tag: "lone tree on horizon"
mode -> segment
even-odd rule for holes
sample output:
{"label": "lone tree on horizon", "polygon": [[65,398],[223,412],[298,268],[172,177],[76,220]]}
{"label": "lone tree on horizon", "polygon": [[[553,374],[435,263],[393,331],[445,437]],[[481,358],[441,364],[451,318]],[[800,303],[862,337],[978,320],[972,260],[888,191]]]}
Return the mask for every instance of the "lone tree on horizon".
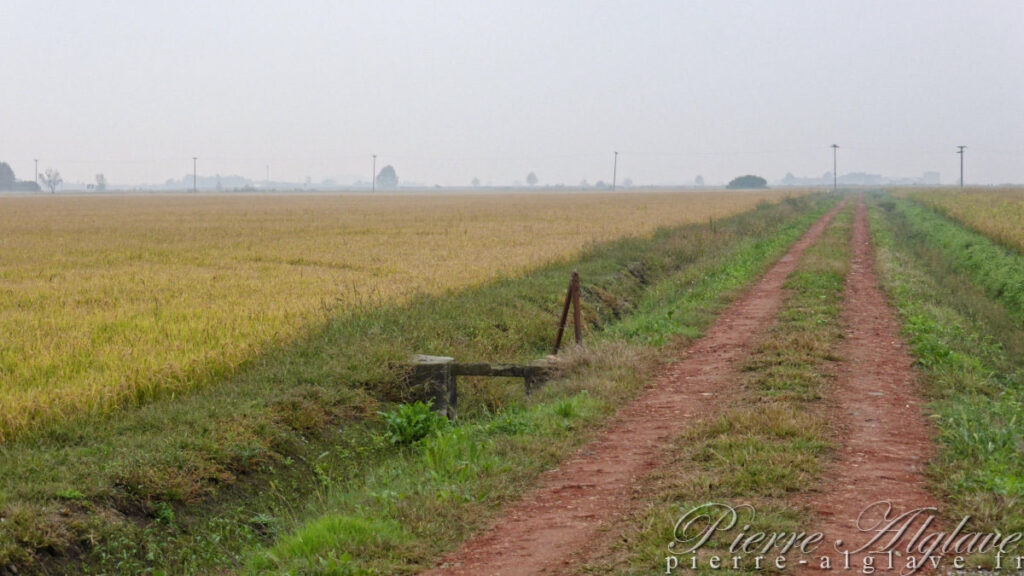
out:
{"label": "lone tree on horizon", "polygon": [[376,183],[378,187],[385,188],[396,188],[398,185],[398,179],[396,171],[390,164],[381,169],[376,178]]}
{"label": "lone tree on horizon", "polygon": [[55,191],[58,186],[64,182],[59,172],[59,171],[49,168],[40,176],[40,181],[49,189],[51,194],[55,194]]}
{"label": "lone tree on horizon", "polygon": [[535,173],[534,172],[530,172],[526,177],[526,181],[529,186],[534,186],[538,183],[538,179]]}
{"label": "lone tree on horizon", "polygon": [[767,188],[767,181],[762,177],[750,174],[735,178],[727,184],[727,189],[762,189]]}

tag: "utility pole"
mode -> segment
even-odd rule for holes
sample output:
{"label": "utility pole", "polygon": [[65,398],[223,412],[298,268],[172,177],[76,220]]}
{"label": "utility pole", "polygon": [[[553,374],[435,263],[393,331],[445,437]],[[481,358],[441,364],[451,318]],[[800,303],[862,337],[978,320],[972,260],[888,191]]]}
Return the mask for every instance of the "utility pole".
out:
{"label": "utility pole", "polygon": [[614,151],[613,170],[613,180],[612,189],[613,193],[616,189],[617,173],[617,163],[618,151]]}
{"label": "utility pole", "polygon": [[963,189],[964,187],[964,150],[967,146],[962,145],[957,147],[958,149],[957,154],[961,155],[960,156],[960,188]]}
{"label": "utility pole", "polygon": [[268,163],[266,166],[266,181],[269,185],[270,179],[270,166]]}
{"label": "utility pole", "polygon": [[197,191],[197,172],[196,168],[197,164],[197,157],[193,157],[193,192],[196,193]]}
{"label": "utility pole", "polygon": [[371,184],[372,188],[370,192],[375,193],[375,188],[376,170],[375,168],[377,155],[373,153],[372,158],[372,165]]}
{"label": "utility pole", "polygon": [[834,183],[834,192],[838,191],[837,190],[837,149],[840,147],[836,144],[834,144],[830,147],[833,149],[834,163],[833,169]]}
{"label": "utility pole", "polygon": [[38,183],[39,180],[38,175],[38,159],[34,159],[35,165],[35,177],[34,182]]}

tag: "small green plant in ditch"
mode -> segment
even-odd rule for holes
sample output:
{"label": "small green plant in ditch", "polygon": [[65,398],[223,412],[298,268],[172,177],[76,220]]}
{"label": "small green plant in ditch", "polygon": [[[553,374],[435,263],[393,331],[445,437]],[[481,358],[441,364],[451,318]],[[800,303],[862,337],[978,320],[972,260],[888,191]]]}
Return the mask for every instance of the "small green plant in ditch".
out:
{"label": "small green plant in ditch", "polygon": [[152,515],[156,521],[169,525],[174,524],[174,511],[170,504],[166,502],[159,502],[154,505],[152,512]]}
{"label": "small green plant in ditch", "polygon": [[378,413],[384,418],[387,428],[385,436],[392,444],[399,445],[412,444],[430,435],[439,430],[446,428],[449,424],[446,418],[432,411],[431,407],[432,402],[425,403],[418,401],[411,404],[403,404],[391,411]]}
{"label": "small green plant in ditch", "polygon": [[575,416],[576,410],[571,398],[569,398],[558,402],[555,406],[554,411],[557,415],[567,419]]}
{"label": "small green plant in ditch", "polygon": [[72,489],[66,489],[57,493],[56,495],[58,499],[71,501],[84,500],[86,496],[78,490]]}
{"label": "small green plant in ditch", "polygon": [[530,431],[534,428],[533,423],[527,420],[523,412],[519,410],[504,410],[495,417],[488,425],[488,430],[496,434],[515,435]]}
{"label": "small green plant in ditch", "polygon": [[475,437],[465,428],[456,428],[442,434],[437,434],[424,444],[423,462],[432,479],[439,485],[468,483],[480,473],[488,471],[493,464],[492,458],[487,456],[494,443],[490,440],[481,440]]}

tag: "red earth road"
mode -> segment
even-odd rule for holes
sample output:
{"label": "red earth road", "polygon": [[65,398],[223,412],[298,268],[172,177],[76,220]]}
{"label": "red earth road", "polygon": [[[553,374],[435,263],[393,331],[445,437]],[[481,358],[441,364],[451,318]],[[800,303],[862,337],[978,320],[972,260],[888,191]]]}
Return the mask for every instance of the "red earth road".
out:
{"label": "red earth road", "polygon": [[[843,317],[847,330],[839,350],[840,362],[835,386],[829,397],[832,408],[831,420],[841,443],[836,460],[826,475],[823,492],[812,497],[806,505],[821,521],[813,530],[824,532],[826,539],[821,554],[840,559],[842,549],[852,551],[870,541],[875,532],[863,530],[877,525],[887,505],[881,504],[864,516],[858,528],[858,517],[870,504],[888,502],[893,506],[892,516],[914,509],[936,507],[937,501],[926,489],[925,468],[934,451],[933,432],[925,417],[922,401],[916,393],[913,359],[901,338],[899,324],[881,289],[874,267],[866,209],[862,197],[857,204],[852,234],[852,260],[847,282]],[[906,545],[927,516],[922,516],[902,541],[903,557],[893,557],[893,569],[889,571],[889,558],[885,555],[875,555],[876,573],[901,573],[906,567]],[[851,554],[851,566],[856,569],[862,565],[863,554]],[[806,572],[820,574],[819,564],[812,562]],[[890,539],[886,538],[870,549],[880,548]],[[845,543],[837,549],[833,544],[837,539]],[[930,531],[939,530],[933,524]]]}
{"label": "red earth road", "polygon": [[820,219],[765,275],[723,313],[703,337],[688,348],[679,361],[667,365],[657,380],[642,395],[619,411],[597,437],[557,468],[542,475],[537,486],[511,507],[487,529],[439,562],[429,575],[517,575],[558,574],[573,571],[573,557],[593,542],[600,528],[628,511],[632,485],[659,464],[661,455],[684,429],[716,413],[721,399],[740,392],[742,378],[735,372],[771,324],[785,296],[782,285],[807,248],[818,239],[842,204]]}

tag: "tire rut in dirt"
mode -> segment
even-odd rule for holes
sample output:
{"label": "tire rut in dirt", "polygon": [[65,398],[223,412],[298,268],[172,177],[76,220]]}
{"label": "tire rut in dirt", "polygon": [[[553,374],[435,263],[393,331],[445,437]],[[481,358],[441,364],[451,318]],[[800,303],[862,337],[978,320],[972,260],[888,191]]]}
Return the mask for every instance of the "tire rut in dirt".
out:
{"label": "tire rut in dirt", "polygon": [[[925,417],[923,403],[916,393],[913,359],[902,339],[895,311],[889,306],[874,269],[866,207],[861,197],[857,205],[852,234],[852,262],[847,282],[843,316],[847,329],[838,354],[841,358],[834,389],[829,396],[836,433],[840,443],[836,459],[822,483],[827,490],[810,498],[806,505],[821,521],[813,529],[824,533],[829,550],[822,553],[836,555],[832,542],[843,540],[845,549],[857,548],[871,537],[857,527],[858,516],[870,505],[879,502],[892,502],[894,513],[937,506],[937,501],[926,489],[925,468],[934,451],[933,432]],[[874,566],[881,573],[888,567],[888,559],[881,555]],[[879,508],[865,516],[865,526],[869,526],[883,509]],[[850,563],[855,567],[862,565],[863,554],[852,554]],[[824,571],[809,567],[797,573],[820,574]]]}

